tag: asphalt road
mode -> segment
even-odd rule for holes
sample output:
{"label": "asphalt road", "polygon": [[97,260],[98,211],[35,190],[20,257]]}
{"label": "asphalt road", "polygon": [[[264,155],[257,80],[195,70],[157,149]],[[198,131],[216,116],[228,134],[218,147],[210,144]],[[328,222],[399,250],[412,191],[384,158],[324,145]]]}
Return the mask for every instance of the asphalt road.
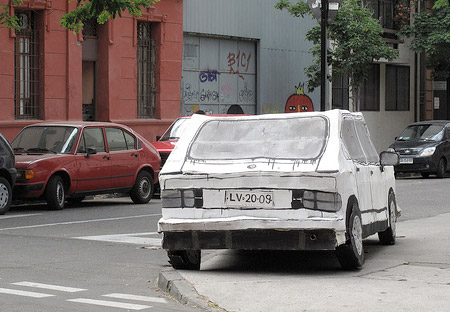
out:
{"label": "asphalt road", "polygon": [[6,214],[0,217],[0,312],[49,312],[62,311],[67,312],[84,311],[197,311],[192,308],[176,302],[157,289],[157,278],[160,270],[168,265],[166,253],[160,249],[160,237],[157,233],[157,221],[161,214],[160,200],[152,200],[149,205],[134,205],[129,198],[88,200],[78,205],[72,205],[61,211],[48,211],[45,205],[23,205],[14,207]]}

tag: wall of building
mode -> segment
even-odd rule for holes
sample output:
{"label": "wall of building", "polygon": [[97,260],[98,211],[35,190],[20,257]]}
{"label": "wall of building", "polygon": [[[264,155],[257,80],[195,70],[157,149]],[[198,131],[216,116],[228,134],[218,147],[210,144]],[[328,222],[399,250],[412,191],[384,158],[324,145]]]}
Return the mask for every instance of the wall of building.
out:
{"label": "wall of building", "polygon": [[[152,22],[157,51],[156,96],[156,119],[137,119],[137,62],[136,31],[137,20],[127,14],[98,27],[97,53],[98,53],[96,88],[97,102],[97,120],[117,122],[127,124],[150,140],[154,140],[156,135],[160,135],[175,118],[180,115],[180,93],[182,44],[182,17],[183,3],[178,0],[167,0],[157,3],[153,8],[145,9],[140,20]],[[76,2],[64,0],[50,0],[32,1],[25,1],[20,8],[9,7],[13,15],[16,9],[37,11],[37,26],[40,31],[40,112],[37,120],[15,120],[14,109],[14,46],[15,32],[0,26],[0,105],[2,113],[0,115],[0,130],[10,141],[26,125],[41,121],[82,120],[82,62],[83,38],[61,27],[58,21],[67,12],[76,8]],[[10,1],[0,0],[0,4],[8,5]]]}

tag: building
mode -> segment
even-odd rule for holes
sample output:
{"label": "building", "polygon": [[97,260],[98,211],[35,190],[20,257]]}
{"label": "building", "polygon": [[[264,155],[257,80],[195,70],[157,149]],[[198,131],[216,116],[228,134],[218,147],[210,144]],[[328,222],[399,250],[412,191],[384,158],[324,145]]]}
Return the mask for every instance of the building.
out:
{"label": "building", "polygon": [[27,0],[19,7],[14,7],[6,0],[1,0],[0,4],[10,5],[10,12],[19,17],[21,30],[15,31],[0,27],[0,130],[10,141],[26,125],[42,121],[85,120],[109,121],[127,124],[150,140],[154,140],[156,135],[160,135],[179,114],[182,44],[182,2],[178,0],[164,0],[145,10],[140,18],[133,18],[127,14],[101,25],[96,25],[95,21],[84,26],[83,34],[76,35],[60,26],[59,20],[63,15],[76,7],[76,1],[58,0]]}

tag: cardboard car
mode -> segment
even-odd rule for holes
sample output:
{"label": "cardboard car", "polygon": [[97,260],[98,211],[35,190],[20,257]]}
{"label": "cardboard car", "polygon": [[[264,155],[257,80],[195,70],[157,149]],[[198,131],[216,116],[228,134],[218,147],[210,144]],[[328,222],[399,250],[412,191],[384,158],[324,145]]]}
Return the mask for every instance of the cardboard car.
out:
{"label": "cardboard car", "polygon": [[193,116],[186,130],[168,159],[160,174],[162,217],[159,221],[159,231],[163,233],[163,247],[167,250],[171,265],[178,269],[200,269],[201,249],[282,250],[335,250],[342,267],[346,269],[360,269],[364,263],[363,239],[377,233],[382,244],[395,244],[396,222],[399,212],[395,198],[395,182],[393,165],[398,164],[399,156],[393,152],[383,152],[379,157],[372,143],[362,114],[339,110],[323,112],[280,114],[222,118],[216,117]]}

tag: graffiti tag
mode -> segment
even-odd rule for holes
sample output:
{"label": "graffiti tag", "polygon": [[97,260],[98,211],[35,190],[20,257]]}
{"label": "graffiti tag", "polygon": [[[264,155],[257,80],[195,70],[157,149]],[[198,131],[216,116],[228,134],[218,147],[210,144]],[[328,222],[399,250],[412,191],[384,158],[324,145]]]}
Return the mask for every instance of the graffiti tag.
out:
{"label": "graffiti tag", "polygon": [[201,83],[208,81],[210,82],[214,81],[217,81],[218,77],[221,73],[216,70],[207,70],[209,71],[204,71],[200,72],[199,77]]}
{"label": "graffiti tag", "polygon": [[228,63],[227,63],[231,73],[236,74],[242,79],[244,80],[244,76],[240,73],[241,68],[246,72],[248,72],[248,68],[250,63],[251,56],[251,52],[247,55],[246,53],[239,50],[237,55],[231,51],[228,55],[227,59]]}

